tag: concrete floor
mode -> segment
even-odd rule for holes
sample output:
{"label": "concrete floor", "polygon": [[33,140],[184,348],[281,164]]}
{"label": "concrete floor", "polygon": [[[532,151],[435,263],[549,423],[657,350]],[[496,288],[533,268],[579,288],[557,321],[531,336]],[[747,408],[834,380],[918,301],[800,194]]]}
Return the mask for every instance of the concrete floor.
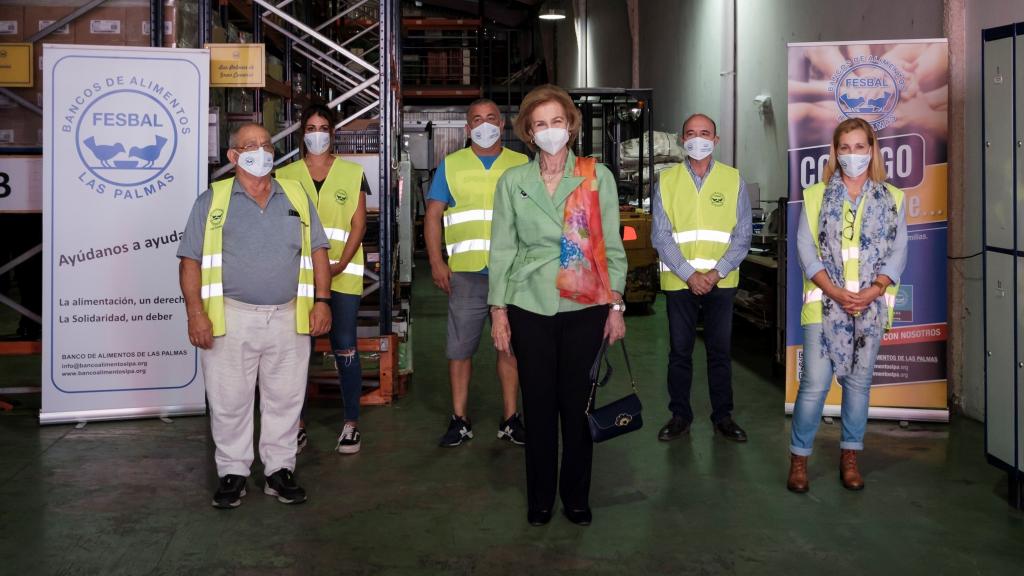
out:
{"label": "concrete floor", "polygon": [[[415,372],[409,395],[391,407],[366,408],[362,416],[363,452],[346,458],[332,452],[341,409],[323,401],[310,405],[310,446],[299,458],[297,476],[311,496],[307,505],[287,507],[261,494],[262,476],[254,472],[242,507],[226,513],[208,505],[216,479],[207,420],[201,417],[39,428],[37,421],[38,397],[21,397],[17,411],[0,414],[0,574],[582,574],[1020,574],[1024,553],[1024,515],[1006,506],[1004,475],[984,462],[982,425],[959,417],[948,425],[871,423],[862,464],[868,486],[861,494],[844,491],[836,478],[839,424],[823,426],[811,465],[812,491],[804,496],[785,491],[789,421],[784,415],[781,378],[771,376],[767,335],[737,322],[735,349],[736,418],[752,437],[747,445],[734,445],[711,435],[706,388],[695,384],[696,423],[691,436],[666,445],[655,440],[656,431],[668,416],[664,379],[667,344],[663,302],[653,316],[628,318],[629,338],[647,421],[644,430],[596,447],[592,498],[594,525],[580,529],[558,515],[543,529],[527,525],[522,451],[494,439],[500,406],[491,350],[483,351],[470,395],[476,438],[459,449],[440,449],[435,442],[444,430],[449,406],[444,350],[445,301],[421,268],[414,290]],[[39,358],[0,358],[1,385],[38,385]],[[704,382],[703,348],[696,353],[697,382]]]}

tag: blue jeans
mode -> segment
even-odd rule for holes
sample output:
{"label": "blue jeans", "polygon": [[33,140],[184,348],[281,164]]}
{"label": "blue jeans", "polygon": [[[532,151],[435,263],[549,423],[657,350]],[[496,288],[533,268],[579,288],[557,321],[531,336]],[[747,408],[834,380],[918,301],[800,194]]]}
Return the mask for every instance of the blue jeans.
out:
{"label": "blue jeans", "polygon": [[[829,391],[833,377],[833,367],[821,343],[822,325],[818,323],[803,326],[803,369],[792,419],[790,452],[795,455],[808,456],[812,453],[814,438],[820,422],[826,397]],[[862,366],[854,373],[838,379],[842,389],[841,417],[842,431],[840,447],[847,450],[863,450],[863,441],[868,417],[869,397],[874,365],[881,339],[877,338],[867,342],[872,360],[870,366]]]}
{"label": "blue jeans", "polygon": [[[329,335],[337,366],[344,408],[344,420],[349,421],[357,421],[359,417],[360,402],[362,390],[362,371],[357,346],[357,317],[361,296],[331,291],[332,328]],[[348,350],[355,351],[353,355],[345,356],[341,352]]]}

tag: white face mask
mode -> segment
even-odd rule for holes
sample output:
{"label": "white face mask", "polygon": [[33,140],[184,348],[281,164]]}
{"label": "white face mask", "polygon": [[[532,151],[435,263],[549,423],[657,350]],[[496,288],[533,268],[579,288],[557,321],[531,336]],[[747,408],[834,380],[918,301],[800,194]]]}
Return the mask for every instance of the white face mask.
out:
{"label": "white face mask", "polygon": [[259,178],[267,175],[273,170],[274,164],[274,155],[262,149],[245,152],[240,153],[236,165],[244,170],[251,175]]}
{"label": "white face mask", "polygon": [[471,141],[481,148],[489,148],[495,144],[499,139],[501,134],[500,128],[496,125],[489,123],[483,123],[471,130]]}
{"label": "white face mask", "polygon": [[689,157],[695,160],[702,160],[712,153],[715,145],[713,141],[699,137],[694,137],[684,142],[684,147]]}
{"label": "white face mask", "polygon": [[843,174],[849,177],[856,178],[865,172],[870,164],[871,158],[871,154],[845,154],[843,155],[838,155],[838,162],[842,169]]}
{"label": "white face mask", "polygon": [[309,153],[316,155],[322,154],[329,149],[331,141],[331,134],[328,132],[317,131],[319,132],[313,132],[305,133],[304,138],[305,145]]}
{"label": "white face mask", "polygon": [[534,143],[547,153],[552,155],[556,154],[564,148],[569,140],[569,132],[563,128],[548,128],[534,134]]}

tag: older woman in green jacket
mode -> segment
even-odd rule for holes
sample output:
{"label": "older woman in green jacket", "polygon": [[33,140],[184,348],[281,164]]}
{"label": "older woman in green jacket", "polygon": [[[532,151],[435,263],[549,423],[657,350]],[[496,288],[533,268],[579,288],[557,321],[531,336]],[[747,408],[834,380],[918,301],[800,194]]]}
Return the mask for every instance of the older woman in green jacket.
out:
{"label": "older woman in green jacket", "polygon": [[[589,498],[592,457],[592,443],[584,411],[589,393],[588,372],[605,338],[613,342],[625,336],[622,297],[628,265],[619,232],[618,194],[611,171],[589,158],[577,158],[570,149],[580,130],[580,115],[566,91],[548,84],[531,91],[522,102],[515,124],[516,135],[538,154],[530,163],[507,170],[498,183],[494,201],[489,264],[489,303],[492,307],[492,334],[497,350],[514,352],[518,363],[527,433],[526,460],[529,523],[539,526],[550,521],[556,490],[560,493],[565,516],[575,524],[586,525],[592,521]],[[558,466],[558,440],[559,420],[562,432],[561,471]]]}

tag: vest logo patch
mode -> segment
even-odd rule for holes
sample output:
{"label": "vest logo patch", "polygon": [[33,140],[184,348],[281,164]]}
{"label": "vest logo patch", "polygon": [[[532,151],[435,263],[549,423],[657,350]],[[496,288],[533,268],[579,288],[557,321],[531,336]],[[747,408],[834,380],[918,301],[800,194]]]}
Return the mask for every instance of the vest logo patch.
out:
{"label": "vest logo patch", "polygon": [[347,202],[348,196],[346,191],[342,190],[337,190],[334,194],[334,198],[338,203],[343,205]]}
{"label": "vest logo patch", "polygon": [[209,216],[209,220],[213,228],[219,228],[222,226],[223,222],[224,211],[221,209],[216,209],[211,211]]}
{"label": "vest logo patch", "polygon": [[725,197],[721,192],[714,192],[711,196],[711,201],[712,205],[716,207],[720,207],[724,205],[724,201]]}

